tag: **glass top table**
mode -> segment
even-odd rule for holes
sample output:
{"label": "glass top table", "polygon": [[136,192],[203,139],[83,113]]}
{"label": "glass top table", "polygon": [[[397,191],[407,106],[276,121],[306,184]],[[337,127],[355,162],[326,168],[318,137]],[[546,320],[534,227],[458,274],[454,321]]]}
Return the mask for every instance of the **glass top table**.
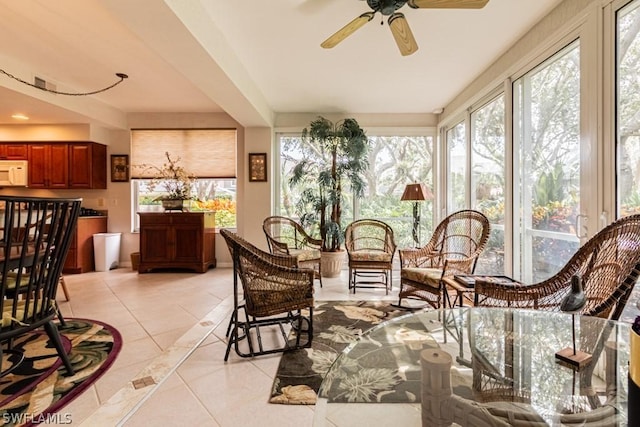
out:
{"label": "glass top table", "polygon": [[[489,425],[493,421],[477,422],[484,416],[502,422],[518,420],[525,425],[557,425],[572,422],[578,425],[627,426],[627,385],[630,325],[598,318],[575,316],[575,341],[577,350],[592,354],[591,363],[577,370],[556,360],[555,353],[567,347],[573,348],[572,315],[541,311],[486,308],[456,308],[443,310],[414,312],[388,321],[368,331],[337,358],[323,381],[315,411],[314,426],[370,426],[469,425],[480,426]],[[427,354],[439,353],[439,362],[432,366],[433,359],[420,365],[421,353],[423,357]],[[423,369],[430,380],[422,382]]]}

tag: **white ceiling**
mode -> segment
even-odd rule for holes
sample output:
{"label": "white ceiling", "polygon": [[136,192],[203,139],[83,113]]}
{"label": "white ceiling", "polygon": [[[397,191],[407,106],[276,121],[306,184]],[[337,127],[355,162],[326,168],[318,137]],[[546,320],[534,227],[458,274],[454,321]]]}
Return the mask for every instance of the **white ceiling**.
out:
{"label": "white ceiling", "polygon": [[16,124],[9,116],[17,111],[31,116],[29,123],[63,123],[96,122],[111,127],[125,126],[127,112],[227,112],[243,126],[270,126],[276,113],[429,113],[445,105],[561,0],[493,0],[482,10],[439,10],[402,8],[420,48],[413,56],[401,57],[385,20],[383,26],[379,15],[332,50],[321,49],[321,42],[359,14],[370,10],[363,0],[55,0],[0,1],[0,69],[32,83],[35,75],[54,84],[57,89],[71,92],[96,90],[116,82],[116,72],[128,73],[129,79],[109,91],[88,97],[72,97],[45,93],[0,74],[0,124]]}

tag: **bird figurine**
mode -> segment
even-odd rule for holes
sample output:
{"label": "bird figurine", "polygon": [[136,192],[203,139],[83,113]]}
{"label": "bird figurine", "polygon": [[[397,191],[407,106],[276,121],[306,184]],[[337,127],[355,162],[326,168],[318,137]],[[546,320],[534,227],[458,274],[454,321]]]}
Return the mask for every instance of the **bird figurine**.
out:
{"label": "bird figurine", "polygon": [[562,301],[560,306],[560,310],[564,312],[570,313],[574,313],[580,310],[585,305],[586,299],[583,289],[581,276],[577,275],[571,276],[571,290],[565,297]]}

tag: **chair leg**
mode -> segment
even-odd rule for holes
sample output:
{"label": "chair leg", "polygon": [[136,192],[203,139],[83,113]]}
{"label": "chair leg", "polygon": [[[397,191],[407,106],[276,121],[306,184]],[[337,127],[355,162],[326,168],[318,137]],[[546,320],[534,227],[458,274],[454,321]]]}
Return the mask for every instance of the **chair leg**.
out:
{"label": "chair leg", "polygon": [[73,376],[75,372],[72,366],[67,353],[66,353],[61,341],[60,337],[59,332],[55,324],[51,321],[44,323],[45,331],[56,349],[59,356],[62,360],[67,370],[68,376]]}
{"label": "chair leg", "polygon": [[59,283],[61,285],[65,298],[66,301],[70,301],[70,296],[67,288],[66,283],[63,276],[60,276]]}

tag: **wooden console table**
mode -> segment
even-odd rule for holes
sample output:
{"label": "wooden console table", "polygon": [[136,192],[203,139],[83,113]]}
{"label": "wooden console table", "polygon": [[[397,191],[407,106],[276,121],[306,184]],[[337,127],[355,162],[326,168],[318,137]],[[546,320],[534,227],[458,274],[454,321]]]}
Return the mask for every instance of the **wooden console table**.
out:
{"label": "wooden console table", "polygon": [[216,267],[215,250],[215,212],[173,212],[171,213],[140,213],[140,259],[138,273],[145,273],[155,269],[164,269],[169,268],[194,270],[200,273],[204,273],[211,267]]}

